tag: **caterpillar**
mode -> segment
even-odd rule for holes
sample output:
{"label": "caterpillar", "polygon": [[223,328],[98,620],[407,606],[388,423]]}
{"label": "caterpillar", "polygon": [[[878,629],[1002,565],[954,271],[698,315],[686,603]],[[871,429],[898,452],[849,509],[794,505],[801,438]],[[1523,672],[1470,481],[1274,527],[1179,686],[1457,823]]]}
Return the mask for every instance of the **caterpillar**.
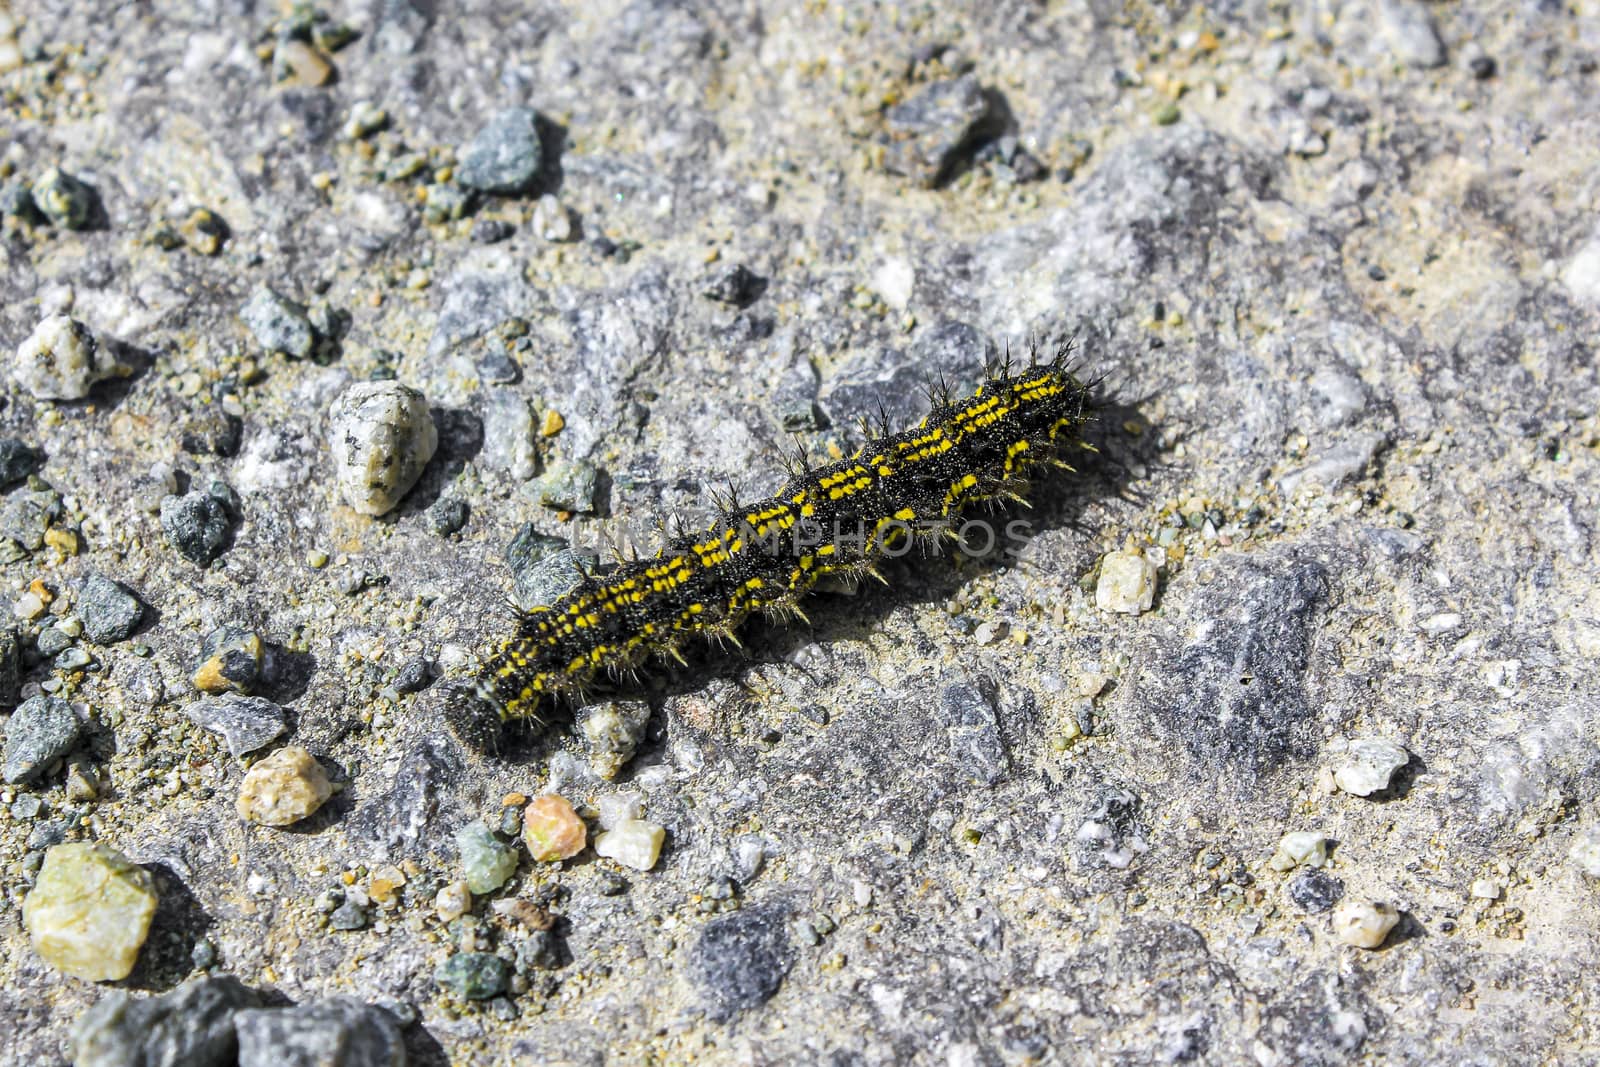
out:
{"label": "caterpillar", "polygon": [[1069,370],[1070,341],[1043,362],[1035,345],[1026,366],[1014,366],[1008,356],[987,368],[982,382],[970,397],[954,401],[943,385],[929,389],[932,411],[914,427],[894,434],[883,425],[849,458],[813,469],[803,450],[791,465],[791,478],[773,497],[745,505],[725,499],[718,521],[702,533],[674,535],[653,557],[631,561],[588,579],[550,604],[520,609],[515,630],[489,657],[471,689],[504,720],[534,717],[545,698],[578,695],[602,672],[630,672],[652,657],[682,659],[679,648],[692,636],[737,640],[736,631],[752,613],[807,621],[798,603],[824,577],[880,577],[876,565],[910,539],[953,534],[950,520],[979,502],[1022,498],[1034,471],[1048,464],[1072,470],[1058,455],[1065,445],[1088,447],[1079,436],[1089,417],[1094,389]]}

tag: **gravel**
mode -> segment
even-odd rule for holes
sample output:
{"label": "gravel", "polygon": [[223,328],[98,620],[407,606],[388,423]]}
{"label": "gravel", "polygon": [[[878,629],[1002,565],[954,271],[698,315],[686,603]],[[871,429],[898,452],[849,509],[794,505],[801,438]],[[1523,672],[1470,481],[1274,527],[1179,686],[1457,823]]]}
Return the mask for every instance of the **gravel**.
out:
{"label": "gravel", "polygon": [[136,595],[123,585],[96,573],[87,577],[80,590],[78,604],[78,613],[82,620],[85,634],[97,644],[108,645],[125,640],[132,635],[144,617],[144,606]]}
{"label": "gravel", "polygon": [[224,552],[230,543],[234,523],[227,504],[222,497],[208,489],[195,489],[183,495],[164,497],[160,505],[160,520],[163,529],[174,548],[185,558],[199,566],[207,566]]}
{"label": "gravel", "polygon": [[497,113],[460,152],[458,179],[466,187],[488,193],[514,195],[529,192],[538,179],[544,160],[539,134],[537,113],[527,108],[510,108]]}
{"label": "gravel", "polygon": [[770,904],[745,908],[735,914],[708,922],[701,930],[688,955],[692,975],[703,992],[703,1002],[710,1017],[722,1022],[772,999],[797,958],[789,937],[790,910],[780,905]]}
{"label": "gravel", "polygon": [[5,725],[3,777],[6,784],[32,784],[43,776],[53,764],[76,745],[83,732],[83,723],[70,703],[53,697],[38,695],[30,698],[18,706]]}
{"label": "gravel", "polygon": [[379,516],[391,511],[415,484],[438,446],[438,435],[422,393],[393,381],[358,382],[341,394],[329,411],[328,447],[333,459],[335,479],[347,504],[364,515]]}
{"label": "gravel", "polygon": [[285,733],[287,726],[283,709],[273,702],[261,697],[244,696],[237,693],[227,693],[218,697],[206,697],[188,704],[183,710],[184,716],[194,723],[223,737],[231,754],[237,758],[259,750]]}

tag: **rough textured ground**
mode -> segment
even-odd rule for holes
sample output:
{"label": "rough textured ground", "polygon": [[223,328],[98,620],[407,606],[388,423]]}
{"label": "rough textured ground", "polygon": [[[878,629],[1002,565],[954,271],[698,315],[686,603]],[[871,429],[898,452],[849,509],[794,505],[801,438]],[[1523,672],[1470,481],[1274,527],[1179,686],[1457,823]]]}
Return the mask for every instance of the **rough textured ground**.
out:
{"label": "rough textured ground", "polygon": [[[26,0],[15,11],[22,66],[0,75],[0,141],[11,178],[59,165],[96,188],[105,218],[85,232],[8,223],[0,248],[0,353],[8,358],[46,311],[64,308],[122,348],[134,372],[79,403],[40,402],[8,381],[0,430],[39,447],[80,551],[42,548],[0,569],[8,604],[40,579],[66,610],[90,571],[124,582],[154,608],[155,621],[62,682],[93,715],[87,750],[109,785],[99,801],[68,801],[60,773],[0,805],[0,1040],[7,1062],[60,1062],[72,1019],[105,990],[57,975],[31,952],[17,910],[50,834],[109,843],[157,873],[164,909],[128,988],[159,992],[191,974],[195,942],[215,946],[212,968],[293,1002],[340,994],[411,1003],[416,1063],[1239,1063],[1574,1062],[1596,1059],[1597,890],[1568,852],[1600,831],[1598,544],[1600,255],[1600,10],[1592,3],[1226,5],[1208,14],[1137,4],[620,3],[533,6],[386,0],[328,8],[359,31],[321,88],[273,85],[271,4],[119,5]],[[461,747],[427,698],[385,688],[416,655],[458,665],[506,626],[504,548],[521,524],[590,545],[674,507],[705,515],[719,480],[774,486],[785,413],[821,409],[811,445],[848,444],[857,414],[915,415],[915,385],[940,373],[970,387],[993,347],[1075,331],[1111,402],[1093,434],[1101,456],[1035,491],[1035,538],[1011,565],[900,564],[887,588],[817,598],[810,629],[755,628],[748,650],[661,675],[646,743],[614,782],[587,775],[578,739],[518,740],[497,757]],[[653,872],[622,871],[590,854],[560,870],[524,865],[502,896],[545,894],[558,914],[559,963],[487,1006],[452,1001],[431,977],[463,935],[433,917],[431,889],[456,876],[453,829],[547,783],[553,758],[574,801],[636,789],[670,841]],[[275,644],[268,693],[345,788],[325,812],[288,831],[244,825],[232,810],[244,765],[180,715],[203,635],[240,619]],[[344,507],[332,486],[324,433],[331,398],[383,365],[428,396],[442,442],[421,483],[394,514],[373,520]],[[472,218],[427,222],[418,192],[497,110],[537,108],[552,158],[540,184],[574,214],[577,241],[547,242],[531,220],[538,195],[485,199]],[[1403,922],[1376,952],[1344,947],[1266,862],[1290,830],[1324,831],[1345,897],[1394,901]],[[546,508],[482,427],[507,390],[566,419],[539,459],[600,470],[598,516]],[[242,515],[230,548],[207,569],[177,554],[150,508],[153,465],[234,487]],[[237,313],[258,284],[349,314],[339,351],[298,363],[261,351]],[[1155,611],[1111,616],[1093,605],[1098,558],[1128,544],[1166,549]],[[363,931],[329,930],[317,898],[385,863],[410,875],[397,907]],[[1323,785],[1349,738],[1397,739],[1413,756],[1386,794],[1357,798]],[[236,458],[180,452],[180,429],[227,395],[244,411]],[[151,231],[196,205],[216,211],[232,234],[216,257],[151,244]],[[743,310],[702,295],[735,262],[768,283]],[[524,328],[517,383],[489,384],[478,367]],[[340,130],[360,100],[386,108],[390,127],[359,145]],[[520,933],[479,901],[476,940],[513,950]],[[425,511],[442,496],[471,508],[462,532],[441,538]],[[918,95],[966,72],[978,87],[933,116]],[[433,153],[421,175],[385,182],[385,162],[408,151]],[[51,678],[22,623],[26,685]],[[515,224],[499,244],[470,237],[484,218]],[[987,116],[964,145],[961,102]]]}

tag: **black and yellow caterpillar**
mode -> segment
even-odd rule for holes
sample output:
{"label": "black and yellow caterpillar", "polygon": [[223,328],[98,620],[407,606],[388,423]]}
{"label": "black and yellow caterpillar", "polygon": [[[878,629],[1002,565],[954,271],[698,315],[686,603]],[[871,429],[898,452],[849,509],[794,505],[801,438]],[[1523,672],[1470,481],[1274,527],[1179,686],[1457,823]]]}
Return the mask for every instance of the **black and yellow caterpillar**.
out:
{"label": "black and yellow caterpillar", "polygon": [[532,717],[544,697],[579,693],[601,672],[626,672],[654,656],[679,657],[680,645],[693,636],[736,639],[734,633],[752,612],[804,618],[797,604],[824,576],[858,577],[869,573],[902,539],[950,527],[950,520],[975,503],[1003,498],[1020,499],[1034,470],[1043,465],[1067,466],[1058,457],[1063,445],[1075,445],[1089,416],[1093,387],[1078,379],[1066,365],[1070,346],[1063,346],[1052,359],[1014,368],[1008,359],[991,367],[972,396],[954,402],[943,388],[934,393],[931,413],[912,429],[875,437],[845,460],[812,469],[802,457],[789,482],[773,497],[745,506],[726,506],[717,523],[704,532],[672,538],[653,558],[631,561],[588,579],[553,603],[521,611],[516,631],[490,656],[476,683],[476,693],[505,719]]}

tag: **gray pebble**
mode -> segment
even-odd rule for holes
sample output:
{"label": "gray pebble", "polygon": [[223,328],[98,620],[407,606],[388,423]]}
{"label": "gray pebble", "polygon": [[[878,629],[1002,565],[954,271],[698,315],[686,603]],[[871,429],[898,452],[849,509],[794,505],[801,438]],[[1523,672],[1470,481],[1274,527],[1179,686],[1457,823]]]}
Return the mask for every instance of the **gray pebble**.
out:
{"label": "gray pebble", "polygon": [[963,681],[946,687],[941,692],[939,710],[947,731],[949,750],[968,774],[987,785],[993,785],[1009,771],[1009,758],[999,726],[992,693],[974,683]]}
{"label": "gray pebble", "polygon": [[10,627],[0,627],[0,712],[9,711],[15,707],[20,695],[21,668],[20,661],[20,648],[14,629]]}
{"label": "gray pebble", "polygon": [[435,981],[442,987],[463,1000],[486,1000],[506,991],[510,976],[510,965],[498,956],[480,952],[456,953],[442,962],[435,971]]}
{"label": "gray pebble", "polygon": [[773,904],[747,908],[706,924],[689,954],[689,969],[703,992],[708,1013],[715,1021],[726,1021],[738,1013],[766,1002],[775,994],[795,961],[795,952],[789,938],[789,910]]}
{"label": "gray pebble", "polygon": [[356,382],[336,399],[330,409],[329,442],[334,461],[336,481],[346,502],[355,510],[371,517],[390,512],[416,483],[437,449],[438,435],[423,394],[395,381]]}
{"label": "gray pebble", "polygon": [[394,681],[394,688],[401,693],[414,693],[426,688],[432,678],[432,666],[426,658],[420,656],[412,659],[404,665]]}
{"label": "gray pebble", "polygon": [[491,119],[462,151],[456,174],[458,180],[466,187],[490,193],[512,195],[531,191],[544,161],[535,111],[524,108],[512,108],[501,112]]}
{"label": "gray pebble", "polygon": [[14,541],[27,551],[36,551],[43,546],[44,536],[50,525],[61,513],[61,498],[54,490],[29,488],[14,491],[6,497],[4,505],[0,507],[0,534]]}
{"label": "gray pebble", "polygon": [[26,784],[32,782],[45,772],[54,761],[67,753],[80,738],[83,723],[67,701],[45,696],[35,696],[19,705],[6,725],[6,739],[4,751],[3,778],[6,784]]}
{"label": "gray pebble", "polygon": [[594,557],[564,548],[551,555],[520,567],[513,563],[514,582],[513,599],[516,604],[528,608],[550,605],[586,579]]}
{"label": "gray pebble", "polygon": [[283,734],[287,728],[283,710],[278,704],[264,698],[229,693],[216,697],[204,697],[184,707],[184,715],[198,725],[223,737],[231,754],[238,758],[260,749]]}
{"label": "gray pebble", "polygon": [[44,172],[31,188],[31,199],[36,206],[53,225],[74,230],[86,228],[93,221],[97,199],[96,191],[81,180],[57,167],[52,167]]}
{"label": "gray pebble", "polygon": [[709,299],[736,307],[743,308],[754,302],[766,289],[767,281],[741,264],[736,264],[724,269],[707,280],[703,285],[702,294]]}
{"label": "gray pebble", "polygon": [[232,527],[232,519],[225,504],[213,493],[198,488],[182,496],[171,496],[161,499],[160,517],[163,530],[181,555],[200,566],[208,565],[225,550]]}
{"label": "gray pebble", "polygon": [[303,306],[283,296],[269,287],[258,287],[240,311],[240,318],[251,331],[258,343],[266,350],[283,353],[293,358],[305,358],[312,353],[315,342],[315,332]]}
{"label": "gray pebble", "polygon": [[517,481],[525,481],[533,477],[537,468],[538,457],[534,441],[535,428],[533,415],[527,400],[511,389],[497,389],[490,392],[484,410],[484,444],[481,455],[485,465]]}
{"label": "gray pebble", "polygon": [[41,458],[38,452],[17,437],[0,438],[0,488],[22,480],[35,472],[39,467]]}
{"label": "gray pebble", "polygon": [[1446,55],[1431,16],[1425,6],[1415,0],[1382,0],[1380,11],[1383,26],[1395,57],[1412,66],[1422,68],[1434,68],[1445,64]]}
{"label": "gray pebble", "polygon": [[435,532],[441,536],[449,536],[463,528],[467,522],[469,511],[467,504],[456,498],[442,497],[427,509],[428,520]]}
{"label": "gray pebble", "polygon": [[191,980],[162,995],[138,998],[120,990],[111,990],[79,1017],[72,1034],[73,1064],[77,1067],[233,1067],[236,1055],[235,1012],[259,1005],[261,996],[230,975]]}
{"label": "gray pebble", "polygon": [[890,169],[915,178],[925,187],[934,187],[949,179],[972,149],[993,116],[991,99],[974,76],[968,74],[956,79],[933,83],[916,96],[891,108],[887,115],[887,125],[892,137],[888,162]]}
{"label": "gray pebble", "polygon": [[39,633],[35,641],[35,649],[42,658],[53,658],[71,646],[75,640],[69,635],[53,625],[44,627]]}
{"label": "gray pebble", "polygon": [[242,1010],[233,1017],[238,1037],[238,1067],[405,1067],[406,1056],[400,1028],[395,1018],[385,1011],[349,997],[336,997],[285,1008]]}
{"label": "gray pebble", "polygon": [[99,574],[92,574],[84,582],[80,593],[77,611],[82,620],[85,634],[96,644],[109,645],[126,639],[134,632],[144,615],[144,607],[139,598],[122,585]]}
{"label": "gray pebble", "polygon": [[333,911],[329,918],[329,926],[333,929],[343,931],[351,931],[363,929],[368,925],[368,916],[366,910],[357,903],[347,900]]}
{"label": "gray pebble", "polygon": [[1321,870],[1312,869],[1303,871],[1290,880],[1287,886],[1287,893],[1292,903],[1301,911],[1308,914],[1319,914],[1330,910],[1343,896],[1345,887],[1343,882]]}
{"label": "gray pebble", "polygon": [[474,242],[482,244],[494,244],[509,238],[515,231],[515,227],[511,224],[502,220],[488,219],[480,219],[474,222],[471,232],[471,238]]}
{"label": "gray pebble", "polygon": [[590,513],[595,511],[599,472],[590,464],[581,460],[562,460],[551,464],[548,470],[535,483],[537,497],[542,505],[562,510],[581,513]]}

